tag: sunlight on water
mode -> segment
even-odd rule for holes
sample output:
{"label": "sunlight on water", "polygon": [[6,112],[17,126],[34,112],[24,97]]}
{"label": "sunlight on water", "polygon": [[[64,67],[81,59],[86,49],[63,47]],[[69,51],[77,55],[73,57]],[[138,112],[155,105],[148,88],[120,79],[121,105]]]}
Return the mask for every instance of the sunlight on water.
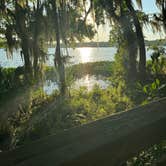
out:
{"label": "sunlight on water", "polygon": [[[69,53],[69,54],[72,58],[69,60],[69,64],[75,64],[91,62],[104,61],[112,61],[114,60],[114,56],[117,51],[117,49],[113,47],[102,47],[98,48],[94,47],[83,47],[74,49],[70,48],[68,49]],[[0,66],[3,67],[14,67],[23,66],[24,64],[20,56],[20,49],[19,49],[13,53],[13,57],[12,59],[8,59],[6,56],[6,52],[5,49],[0,49]],[[53,48],[49,48],[48,51],[48,58],[46,62],[47,65],[50,66],[54,66],[54,55],[55,49]],[[151,50],[147,50],[147,60],[151,59],[150,55],[151,55],[153,51]]]}
{"label": "sunlight on water", "polygon": [[104,77],[100,76],[100,75],[96,77],[97,76],[87,74],[87,75],[79,79],[77,79],[72,87],[73,88],[77,89],[81,87],[86,87],[88,91],[92,90],[94,86],[94,85],[98,85],[99,87],[103,89],[107,88],[110,83],[110,82],[109,80],[105,80]]}
{"label": "sunlight on water", "polygon": [[79,51],[81,58],[81,62],[84,63],[89,62],[90,61],[90,57],[92,53],[92,50],[89,48],[83,48],[79,50]]}
{"label": "sunlight on water", "polygon": [[[79,79],[77,79],[71,87],[71,89],[79,89],[81,87],[86,87],[88,91],[91,91],[93,89],[94,85],[98,85],[100,88],[105,89],[110,85],[110,81],[109,80],[105,80],[103,76],[99,76],[97,77],[93,75],[88,75],[88,74],[83,77]],[[46,81],[43,87],[44,92],[48,95],[51,95],[54,91],[59,89],[58,87],[58,83],[50,80],[46,80]]]}

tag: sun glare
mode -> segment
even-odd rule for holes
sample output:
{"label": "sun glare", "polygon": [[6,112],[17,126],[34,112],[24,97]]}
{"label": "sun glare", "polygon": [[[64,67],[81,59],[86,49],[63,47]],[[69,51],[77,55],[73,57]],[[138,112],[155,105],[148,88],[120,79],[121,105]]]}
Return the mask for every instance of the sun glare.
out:
{"label": "sun glare", "polygon": [[85,63],[90,61],[91,51],[91,49],[89,48],[82,48],[78,51],[80,51],[80,54],[82,63]]}

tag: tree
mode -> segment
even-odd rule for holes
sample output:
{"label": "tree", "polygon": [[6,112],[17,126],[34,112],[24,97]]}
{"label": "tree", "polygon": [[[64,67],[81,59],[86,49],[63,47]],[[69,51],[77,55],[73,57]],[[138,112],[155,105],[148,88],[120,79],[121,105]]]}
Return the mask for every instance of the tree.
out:
{"label": "tree", "polygon": [[[122,30],[123,30],[123,36],[127,44],[126,47],[128,51],[129,59],[129,75],[137,76],[136,75],[136,51],[138,47],[139,59],[139,72],[142,79],[144,79],[146,74],[146,54],[145,43],[142,29],[141,24],[137,15],[137,11],[134,8],[131,0],[118,0],[108,1],[104,0],[102,1],[96,0],[98,1],[95,1],[97,5],[95,6],[101,6],[106,13],[109,18],[111,17],[112,22],[113,20],[113,25],[117,25],[118,24],[120,25]],[[137,0],[138,6],[141,7],[142,5],[141,0]],[[133,41],[137,41],[137,43],[133,43]]]}
{"label": "tree", "polygon": [[[10,1],[12,0],[7,1],[3,0],[1,4],[1,10],[3,21],[2,25],[4,29],[4,31],[1,35],[5,35],[10,52],[12,53],[13,49],[11,49],[19,43],[21,50],[20,54],[24,61],[25,76],[25,80],[29,82],[33,79],[34,75],[37,76],[38,67],[41,62],[41,60],[46,54],[43,50],[43,45],[45,44],[41,35],[45,33],[44,30],[45,30],[43,22],[41,22],[41,18],[42,19],[44,20],[43,9],[43,5],[40,0],[33,1],[33,5],[28,2],[30,1],[26,0],[26,1],[21,0],[17,1],[18,0]],[[42,26],[44,28],[38,28]],[[40,57],[40,62],[39,60]]]}
{"label": "tree", "polygon": [[[54,60],[55,68],[57,69],[60,86],[60,92],[63,97],[66,93],[65,71],[65,54],[64,56],[61,50],[61,42],[62,42],[67,46],[65,47],[71,46],[74,42],[81,41],[84,37],[88,37],[91,38],[94,36],[94,32],[92,26],[87,24],[86,22],[87,16],[89,13],[89,11],[86,11],[86,13],[84,17],[82,17],[83,11],[83,9],[85,1],[78,1],[70,0],[72,1],[56,0],[51,0],[46,3],[47,14],[51,16],[51,20],[54,22],[55,36],[56,45],[55,52],[55,56]],[[50,4],[52,8],[52,10],[51,11]]]}
{"label": "tree", "polygon": [[[118,27],[118,25],[120,26],[120,30],[122,35],[123,35],[123,39],[119,44],[118,42],[119,46],[127,47],[126,48],[127,52],[125,56],[127,56],[129,57],[125,59],[128,59],[128,76],[131,78],[135,78],[137,74],[136,64],[137,44],[135,41],[136,41],[132,21],[132,19],[129,13],[129,10],[127,9],[125,1],[121,0],[111,1],[105,1],[107,0],[99,1],[99,0],[94,2],[96,2],[95,8],[96,7],[95,11],[96,13],[96,17],[100,17],[103,16],[104,18],[104,14],[101,14],[101,9],[99,8],[101,8],[105,11],[102,13],[106,12],[107,18],[109,18],[112,24],[112,26],[114,26]],[[102,21],[102,20],[97,18],[96,20],[98,21]],[[127,44],[122,44],[122,42],[126,43]]]}
{"label": "tree", "polygon": [[164,0],[156,0],[156,3],[159,8],[161,11],[161,19],[163,22],[164,28],[166,31],[166,1]]}
{"label": "tree", "polygon": [[[132,5],[132,1],[130,0],[125,0],[126,2],[126,4],[133,18],[134,26],[135,26],[137,39],[139,51],[139,70],[141,78],[144,79],[146,75],[146,53],[145,44],[142,28],[140,22],[138,18],[135,10],[133,6]],[[137,0],[137,4],[142,8],[142,5],[141,0]]]}

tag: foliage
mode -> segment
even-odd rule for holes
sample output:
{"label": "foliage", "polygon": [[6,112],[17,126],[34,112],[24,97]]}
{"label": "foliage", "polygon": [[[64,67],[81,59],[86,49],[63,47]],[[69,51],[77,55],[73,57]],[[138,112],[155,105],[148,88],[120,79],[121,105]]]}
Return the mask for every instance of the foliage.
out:
{"label": "foliage", "polygon": [[85,75],[89,74],[94,75],[98,75],[107,76],[107,77],[112,75],[113,70],[113,66],[114,62],[104,61],[102,62],[91,62],[85,63],[74,65],[71,66],[66,68],[66,72],[70,71],[72,75],[73,75],[75,79],[78,78],[80,78],[84,76]]}
{"label": "foliage", "polygon": [[[16,145],[25,143],[29,141],[37,139],[57,131],[90,122],[97,119],[113,114],[120,111],[128,110],[135,105],[144,104],[155,99],[157,97],[161,97],[165,96],[166,89],[164,85],[164,80],[160,79],[155,79],[153,83],[153,81],[149,81],[145,83],[135,82],[126,79],[124,65],[120,64],[124,59],[122,58],[123,52],[123,48],[121,55],[120,51],[115,62],[99,62],[83,64],[79,64],[74,66],[68,66],[67,72],[70,70],[74,78],[79,78],[88,73],[99,74],[103,74],[110,77],[111,82],[109,87],[105,89],[101,89],[96,85],[92,91],[88,91],[85,86],[78,89],[70,89],[69,97],[60,99],[57,92],[55,95],[47,96],[44,94],[42,89],[30,90],[27,100],[20,105],[18,111],[9,117],[8,121],[3,125],[6,126],[2,131],[2,137],[6,135],[11,144],[10,147],[14,147]],[[54,74],[55,70],[53,67],[46,67],[45,69],[46,79],[53,79]],[[16,69],[2,69],[3,73],[6,71],[6,76],[9,72],[12,78],[15,73]],[[52,108],[51,103],[55,103]],[[45,109],[50,111],[44,111]]]}
{"label": "foliage", "polygon": [[[38,116],[38,120],[33,123],[30,120],[28,127],[26,127],[26,135],[32,135],[29,133],[36,133],[33,131],[38,131],[38,137],[40,137],[49,133],[56,132],[60,130],[68,128],[86,123],[90,122],[99,118],[101,118],[114,113],[117,112],[131,108],[132,104],[129,98],[124,94],[123,89],[123,84],[118,84],[120,85],[116,88],[117,87],[111,87],[105,90],[100,89],[98,86],[95,86],[93,90],[89,93],[85,87],[81,87],[79,90],[75,90],[71,91],[71,93],[70,98],[62,100],[61,101],[57,99],[54,109],[53,107],[49,112],[45,112],[45,115],[41,117]],[[39,132],[40,128],[41,132]],[[29,138],[24,138],[27,139]]]}
{"label": "foliage", "polygon": [[129,57],[128,57],[125,49],[123,45],[125,45],[125,42],[118,50],[118,51],[115,55],[115,61],[113,71],[113,77],[117,79],[117,81],[119,77],[119,79],[123,79],[127,78],[129,70],[128,69]]}
{"label": "foliage", "polygon": [[[49,43],[52,47],[56,42],[55,62],[55,69],[51,67],[45,67],[45,80],[59,81],[60,85],[69,87],[73,80],[77,78],[81,78],[84,74],[102,75],[110,77],[110,85],[105,89],[101,89],[96,84],[90,92],[85,86],[78,89],[70,89],[70,93],[60,97],[59,91],[55,91],[53,95],[47,96],[39,84],[31,85],[20,98],[17,110],[15,112],[12,107],[5,120],[1,116],[0,129],[0,149],[10,149],[15,147],[59,131],[87,123],[121,111],[126,111],[132,107],[137,105],[144,104],[166,95],[166,86],[165,82],[166,66],[165,51],[164,47],[154,46],[149,47],[154,51],[151,56],[152,60],[147,62],[147,75],[145,75],[146,71],[146,60],[144,39],[142,29],[142,24],[147,25],[148,21],[158,30],[162,29],[160,25],[165,25],[166,14],[164,1],[156,1],[162,13],[158,15],[154,15],[155,20],[149,20],[148,16],[141,11],[136,11],[133,6],[132,1],[125,0],[121,1],[114,0],[110,1],[106,0],[100,1],[101,0],[89,1],[89,6],[86,0],[75,1],[53,0],[46,1],[36,0],[29,1],[3,0],[0,6],[0,19],[2,20],[0,24],[0,46],[8,45],[9,53],[12,53],[14,47],[21,47],[21,56],[25,62],[24,67],[12,68],[0,68],[0,95],[4,97],[14,89],[20,89],[26,85],[27,77],[32,83],[36,83],[38,79],[32,76],[40,77],[42,74],[43,64],[46,59],[46,54]],[[110,34],[110,43],[118,47],[114,62],[99,62],[75,65],[65,67],[66,58],[61,51],[61,43],[67,47],[70,46],[74,47],[76,42],[85,40],[87,38],[92,39],[96,32],[93,25],[87,19],[90,13],[97,26],[105,23],[106,19],[109,19],[112,27]],[[136,157],[131,160],[128,164],[139,165],[150,164],[159,156],[162,151],[165,153],[165,143],[160,145],[156,145],[149,150],[141,153]],[[143,72],[144,76],[143,81],[137,81],[137,72]],[[136,62],[138,49],[139,50],[139,66]],[[10,97],[8,97],[6,103],[11,107],[10,103]],[[141,0],[137,0],[139,7],[142,8]],[[18,96],[15,94],[13,98]],[[2,111],[1,114],[6,113]]]}
{"label": "foliage", "polygon": [[23,85],[23,68],[18,67],[17,69],[15,68],[0,68],[0,94],[4,93],[14,88],[19,87]]}
{"label": "foliage", "polygon": [[[10,117],[6,123],[10,126],[10,131],[11,143],[10,148],[20,144],[23,144],[29,141],[40,138],[49,134],[53,132],[57,132],[61,130],[90,122],[95,120],[115,113],[121,111],[127,110],[132,107],[132,102],[129,97],[126,96],[125,91],[125,86],[124,82],[119,82],[118,86],[111,86],[104,90],[101,89],[96,85],[93,90],[89,92],[84,86],[79,89],[75,89],[71,90],[69,98],[64,98],[63,100],[56,95],[52,96],[49,97],[43,94],[43,92],[39,90],[35,91],[30,90],[30,94],[28,99],[23,104],[19,106],[19,110]],[[50,103],[54,103],[54,107],[49,107],[46,105],[53,105]],[[56,97],[56,101],[54,98]]]}
{"label": "foliage", "polygon": [[165,140],[163,141],[159,144],[157,144],[153,146],[147,150],[146,151],[142,151],[138,156],[133,158],[127,162],[127,166],[137,166],[152,165],[158,162],[156,161],[159,160],[165,155],[166,155],[166,142]]}
{"label": "foliage", "polygon": [[0,37],[0,48],[5,48],[6,47],[6,43],[5,39]]}
{"label": "foliage", "polygon": [[144,100],[144,103],[148,103],[146,102],[151,101],[157,98],[160,98],[165,96],[166,95],[165,91],[166,93],[166,86],[165,84],[161,84],[160,80],[159,79],[155,79],[154,82],[144,85],[143,88],[144,95],[146,98],[146,100]]}
{"label": "foliage", "polygon": [[154,45],[153,46],[149,46],[151,47],[147,48],[153,50],[151,57],[152,61],[149,61],[147,68],[148,72],[152,75],[156,76],[156,77],[160,75],[162,75],[166,73],[166,60],[165,56],[166,56],[165,48],[160,46]]}
{"label": "foliage", "polygon": [[144,92],[148,97],[155,98],[153,97],[157,96],[159,85],[160,87],[160,81],[157,79],[152,83],[144,86],[143,89]]}
{"label": "foliage", "polygon": [[[22,94],[23,96],[20,97],[20,103],[15,103],[15,107],[18,107],[16,111],[14,110],[17,108],[10,108],[4,111],[11,110],[8,114],[7,117],[1,117],[1,121],[0,125],[2,126],[0,129],[0,131],[2,138],[7,134],[4,133],[8,133],[7,138],[5,139],[10,140],[5,148],[14,148],[18,143],[20,138],[23,133],[22,128],[27,122],[31,117],[44,107],[50,102],[52,101],[55,96],[47,97],[49,96],[45,95],[42,89],[35,87],[26,87],[28,88],[24,88]],[[0,150],[2,145],[2,148],[6,142],[2,141],[0,144]],[[7,99],[9,100],[8,103],[12,105],[13,105],[11,99]],[[3,104],[1,104],[1,108],[3,109]],[[7,120],[4,119],[8,118],[7,119]]]}

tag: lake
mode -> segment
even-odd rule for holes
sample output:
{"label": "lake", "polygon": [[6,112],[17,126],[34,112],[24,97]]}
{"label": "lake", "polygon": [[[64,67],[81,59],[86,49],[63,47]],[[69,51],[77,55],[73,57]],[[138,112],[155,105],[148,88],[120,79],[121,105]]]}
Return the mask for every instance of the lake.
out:
{"label": "lake", "polygon": [[[100,48],[92,47],[80,47],[82,48],[78,48],[74,49],[70,48],[68,50],[69,54],[71,57],[69,60],[69,65],[83,63],[91,62],[104,61],[112,61],[114,60],[114,56],[117,50],[116,48],[112,47],[98,47]],[[72,84],[72,88],[78,88],[84,86],[88,89],[86,90],[90,91],[96,83],[97,84],[102,88],[106,88],[109,84],[109,82],[108,82],[101,77],[87,75],[80,79],[77,79],[73,85]],[[14,67],[23,66],[24,64],[20,56],[20,51],[19,49],[14,51],[13,54],[12,58],[7,58],[5,49],[0,49],[0,66],[5,67]],[[58,85],[57,83],[50,80],[46,80],[44,84],[43,89],[44,90],[46,94],[50,95],[54,90],[58,89]],[[48,51],[48,57],[46,63],[49,66],[54,66],[54,58],[53,53],[54,55],[55,49],[53,48],[49,48]],[[147,59],[150,59],[150,56],[152,52],[150,49],[148,52],[147,50]],[[66,50],[62,48],[63,53],[66,54]]]}
{"label": "lake", "polygon": [[[112,47],[82,47],[80,48],[73,49],[71,48],[68,49],[69,54],[71,57],[69,61],[69,64],[76,64],[89,62],[106,61],[112,61],[114,60],[114,56],[117,50],[116,48]],[[24,64],[20,56],[20,51],[19,49],[14,51],[13,54],[12,58],[7,58],[5,49],[0,49],[0,66],[5,67],[14,67],[23,66]],[[55,51],[55,49],[53,48],[49,48],[48,51],[48,56],[46,64],[50,66],[53,66],[54,64],[53,59],[54,61],[54,57],[53,55]],[[153,51],[149,50],[147,52],[147,59],[150,59],[150,56],[152,52]],[[66,50],[64,49],[62,49],[63,53],[66,54]]]}

